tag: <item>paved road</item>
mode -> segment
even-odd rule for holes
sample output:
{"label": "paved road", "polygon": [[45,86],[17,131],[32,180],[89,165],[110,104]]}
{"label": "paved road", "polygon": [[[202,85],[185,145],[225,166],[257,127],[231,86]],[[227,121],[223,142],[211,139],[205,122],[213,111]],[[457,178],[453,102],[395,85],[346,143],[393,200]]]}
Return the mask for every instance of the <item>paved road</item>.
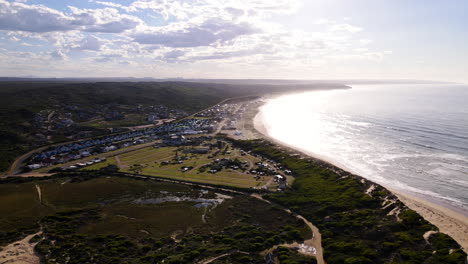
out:
{"label": "paved road", "polygon": [[8,176],[17,174],[23,162],[28,159],[31,155],[35,153],[43,150],[49,147],[50,146],[45,146],[47,147],[43,147],[33,150],[32,150],[22,155],[15,160],[7,171],[4,176]]}

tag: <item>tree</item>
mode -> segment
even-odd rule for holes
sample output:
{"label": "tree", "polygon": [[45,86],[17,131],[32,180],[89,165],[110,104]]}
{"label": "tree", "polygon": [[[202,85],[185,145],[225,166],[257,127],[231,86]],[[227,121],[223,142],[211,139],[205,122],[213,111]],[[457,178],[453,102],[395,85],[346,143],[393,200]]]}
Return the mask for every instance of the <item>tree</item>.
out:
{"label": "tree", "polygon": [[140,174],[142,172],[143,168],[144,167],[140,164],[135,164],[131,166],[129,170],[136,174]]}

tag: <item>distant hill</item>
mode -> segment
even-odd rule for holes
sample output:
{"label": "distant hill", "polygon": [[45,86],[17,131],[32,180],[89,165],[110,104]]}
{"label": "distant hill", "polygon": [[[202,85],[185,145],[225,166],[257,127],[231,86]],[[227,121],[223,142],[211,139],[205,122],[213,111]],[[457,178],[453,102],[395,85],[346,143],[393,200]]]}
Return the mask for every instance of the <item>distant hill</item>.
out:
{"label": "distant hill", "polygon": [[149,77],[138,78],[134,77],[106,77],[96,78],[92,77],[82,78],[51,78],[29,77],[0,77],[0,82],[51,82],[68,83],[72,82],[77,83],[100,82],[175,82],[217,84],[246,85],[270,85],[274,86],[283,85],[309,85],[332,84],[345,84],[349,85],[354,84],[426,84],[449,83],[441,81],[421,80],[402,79],[390,80],[368,79],[348,79],[326,80],[299,80],[277,79],[196,79],[174,78],[161,78],[161,79]]}

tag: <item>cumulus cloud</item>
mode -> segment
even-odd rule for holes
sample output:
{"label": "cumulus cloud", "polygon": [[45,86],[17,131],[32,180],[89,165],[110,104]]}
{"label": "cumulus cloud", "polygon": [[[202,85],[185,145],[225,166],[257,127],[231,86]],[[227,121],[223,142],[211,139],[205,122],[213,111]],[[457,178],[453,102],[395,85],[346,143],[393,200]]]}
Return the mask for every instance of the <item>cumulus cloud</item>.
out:
{"label": "cumulus cloud", "polygon": [[168,60],[171,60],[176,59],[180,57],[185,55],[185,51],[181,50],[173,50],[168,52],[167,51],[164,55],[164,58]]}
{"label": "cumulus cloud", "polygon": [[4,0],[0,0],[0,30],[20,31],[41,33],[50,32],[80,30],[92,32],[119,33],[134,28],[141,23],[141,19],[127,15],[119,14],[117,10],[112,8],[98,9],[80,9],[70,6],[71,14],[67,14],[42,5],[29,5],[21,3],[11,3]]}
{"label": "cumulus cloud", "polygon": [[61,50],[57,50],[52,52],[51,51],[50,55],[53,59],[60,60],[66,60],[68,58],[66,54]]}
{"label": "cumulus cloud", "polygon": [[120,33],[126,30],[134,28],[138,25],[144,23],[139,18],[132,16],[124,14],[120,14],[117,10],[113,8],[95,9],[80,9],[69,6],[70,10],[72,11],[72,15],[75,19],[75,24],[83,26],[82,31],[92,32],[115,33]]}
{"label": "cumulus cloud", "polygon": [[40,5],[36,5],[32,6],[20,3],[12,3],[2,0],[0,0],[0,29],[5,30],[13,30],[35,32],[43,32],[60,31],[71,30],[76,27],[73,23],[73,19],[69,18],[59,11]]}
{"label": "cumulus cloud", "polygon": [[110,7],[119,8],[121,9],[128,10],[128,7],[117,3],[112,2],[100,1],[91,1],[93,0],[89,1],[91,2],[102,5]]}
{"label": "cumulus cloud", "polygon": [[96,37],[91,35],[86,37],[78,43],[78,46],[74,49],[80,50],[99,51],[101,48],[102,44],[100,40]]}
{"label": "cumulus cloud", "polygon": [[208,46],[216,43],[220,43],[232,40],[239,36],[248,35],[261,32],[260,30],[248,23],[243,22],[239,23],[233,23],[229,21],[217,20],[209,20],[199,24],[192,24],[182,25],[182,27],[172,27],[150,28],[145,31],[137,33],[133,35],[135,41],[141,44],[150,44],[176,48],[187,47],[193,47]]}
{"label": "cumulus cloud", "polygon": [[[327,61],[350,60],[380,61],[388,54],[374,51],[371,46],[371,40],[359,33],[364,29],[345,20],[335,21],[316,18],[312,18],[313,28],[309,31],[288,29],[273,20],[275,15],[279,14],[283,15],[292,14],[299,9],[301,0],[134,0],[128,6],[114,0],[87,0],[94,4],[86,8],[68,7],[67,11],[60,11],[44,5],[0,0],[0,31],[5,32],[8,38],[25,45],[28,41],[46,49],[40,59],[53,60],[57,63],[66,64],[71,68],[75,65],[102,63],[119,67],[123,64],[140,69],[161,69],[193,64],[208,65],[212,63],[225,63],[231,65],[254,65],[258,67],[306,68],[311,65],[317,66]],[[8,57],[9,61],[16,56],[24,56],[18,61],[23,61],[26,54],[12,53]]]}
{"label": "cumulus cloud", "polygon": [[249,0],[200,0],[196,1],[186,0],[137,0],[128,7],[124,8],[126,11],[133,12],[140,10],[150,10],[167,20],[171,18],[181,19],[185,19],[197,16],[214,16],[219,15],[224,17],[229,16],[236,17],[244,15],[259,17],[268,17],[274,14],[283,14],[292,13],[298,9],[300,5],[300,0],[257,0],[253,1]]}

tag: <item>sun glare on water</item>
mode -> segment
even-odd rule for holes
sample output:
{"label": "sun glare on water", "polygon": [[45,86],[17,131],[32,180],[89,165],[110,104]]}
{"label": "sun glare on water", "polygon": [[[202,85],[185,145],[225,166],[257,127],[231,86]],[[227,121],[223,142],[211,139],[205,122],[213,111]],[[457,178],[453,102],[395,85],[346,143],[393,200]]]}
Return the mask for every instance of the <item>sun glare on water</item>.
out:
{"label": "sun glare on water", "polygon": [[313,150],[321,153],[329,142],[322,141],[323,133],[329,133],[340,128],[329,122],[325,122],[324,117],[321,113],[322,110],[326,109],[328,105],[332,103],[329,99],[333,92],[327,91],[325,92],[314,92],[312,97],[310,92],[306,93],[295,94],[278,98],[271,101],[262,108],[261,111],[264,123],[269,135],[285,143],[299,148],[305,150]]}

